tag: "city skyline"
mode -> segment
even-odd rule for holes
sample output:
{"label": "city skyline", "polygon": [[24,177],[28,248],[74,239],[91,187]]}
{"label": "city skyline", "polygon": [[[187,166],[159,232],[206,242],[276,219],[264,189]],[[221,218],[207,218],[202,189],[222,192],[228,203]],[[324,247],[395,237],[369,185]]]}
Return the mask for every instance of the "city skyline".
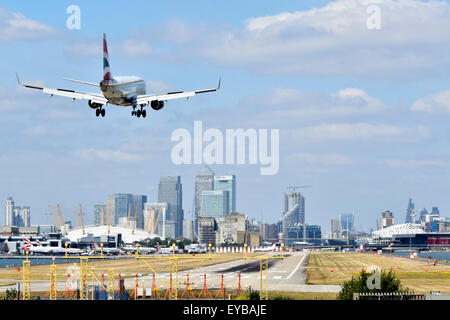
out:
{"label": "city skyline", "polygon": [[[183,208],[187,217],[193,213],[195,178],[202,165],[177,165],[171,162],[171,133],[180,128],[193,133],[194,122],[201,120],[204,127],[223,132],[227,129],[279,130],[279,172],[273,176],[260,176],[260,165],[210,165],[214,172],[238,176],[236,209],[261,221],[276,222],[282,214],[283,194],[290,185],[313,185],[305,191],[307,223],[328,226],[330,217],[347,212],[356,212],[356,229],[373,227],[381,212],[389,210],[397,217],[397,222],[404,221],[407,199],[414,198],[416,208],[438,206],[443,216],[450,212],[446,185],[450,180],[450,141],[448,133],[449,104],[450,62],[442,53],[450,50],[450,1],[380,1],[381,29],[367,29],[367,0],[276,1],[264,0],[245,4],[235,1],[207,5],[203,3],[141,2],[139,11],[112,3],[108,6],[81,0],[77,4],[81,10],[81,30],[69,30],[66,26],[68,3],[47,4],[6,2],[0,7],[0,42],[8,49],[1,52],[0,117],[2,184],[0,188],[0,200],[12,195],[18,203],[26,203],[32,208],[32,223],[51,223],[47,207],[59,202],[64,216],[72,215],[74,204],[82,203],[92,221],[93,205],[110,193],[146,194],[155,203],[159,176],[178,175],[183,177]],[[126,110],[108,106],[108,116],[100,121],[86,103],[41,95],[18,87],[15,72],[23,82],[60,88],[68,87],[63,77],[97,81],[101,76],[101,40],[103,32],[107,33],[114,74],[136,74],[146,79],[149,92],[164,92],[208,87],[222,77],[220,92],[184,101],[169,102],[161,111],[149,113],[146,119],[133,119]],[[159,13],[152,19],[148,19],[148,10]],[[73,84],[73,90],[87,90],[84,86]],[[434,21],[429,25],[423,26],[423,21]],[[120,25],[107,22],[121,20]]]}

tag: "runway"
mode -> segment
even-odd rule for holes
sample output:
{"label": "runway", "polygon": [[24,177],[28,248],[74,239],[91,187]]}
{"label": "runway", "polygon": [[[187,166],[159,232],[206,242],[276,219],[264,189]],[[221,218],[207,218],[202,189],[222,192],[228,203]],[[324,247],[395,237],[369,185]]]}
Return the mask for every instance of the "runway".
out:
{"label": "runway", "polygon": [[[195,270],[191,269],[178,272],[178,286],[180,290],[186,287],[186,276],[189,274],[190,287],[194,290],[202,290],[204,283],[204,276],[206,273],[206,281],[207,287],[211,290],[216,290],[220,288],[223,274],[223,284],[228,293],[232,294],[238,286],[239,278],[240,273],[241,286],[244,291],[250,288],[256,290],[260,290],[260,261],[253,259],[242,259],[203,267],[201,266]],[[309,253],[298,252],[286,253],[284,259],[269,259],[268,280],[268,287],[270,291],[313,292],[330,292],[334,293],[339,292],[341,286],[331,285],[307,285],[305,268],[307,264]],[[162,290],[166,290],[170,282],[170,276],[169,272],[155,274],[155,285]],[[49,280],[43,280],[35,281],[31,280],[31,291],[45,291],[49,290]],[[75,276],[69,283],[65,280],[59,280],[57,284],[58,291],[63,292],[69,284],[73,290],[77,287],[77,280]],[[153,275],[139,276],[139,287],[151,288],[153,281]],[[130,278],[125,278],[125,285],[126,289],[133,289],[135,286],[135,277]],[[2,286],[0,291],[4,291],[7,289],[15,288],[15,286]],[[274,257],[279,255],[279,253],[268,253],[264,256]],[[175,283],[175,272],[172,279]],[[266,277],[263,273],[263,281]],[[117,283],[117,275],[115,278]]]}

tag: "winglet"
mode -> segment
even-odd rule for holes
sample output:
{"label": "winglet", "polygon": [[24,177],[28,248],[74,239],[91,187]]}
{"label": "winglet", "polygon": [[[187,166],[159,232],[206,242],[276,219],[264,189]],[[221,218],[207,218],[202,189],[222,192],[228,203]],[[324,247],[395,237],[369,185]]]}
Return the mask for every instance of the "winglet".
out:
{"label": "winglet", "polygon": [[18,73],[16,71],[16,78],[19,85],[22,85],[19,79]]}
{"label": "winglet", "polygon": [[221,82],[221,77],[219,77],[219,80],[217,90],[221,89],[220,88]]}

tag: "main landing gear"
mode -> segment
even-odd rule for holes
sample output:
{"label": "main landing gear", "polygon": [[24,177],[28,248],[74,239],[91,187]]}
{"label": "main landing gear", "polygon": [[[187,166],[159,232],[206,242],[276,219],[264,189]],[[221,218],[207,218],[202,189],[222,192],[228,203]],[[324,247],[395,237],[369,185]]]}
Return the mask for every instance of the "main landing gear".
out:
{"label": "main landing gear", "polygon": [[131,113],[132,116],[137,116],[139,118],[142,116],[144,119],[146,116],[146,111],[147,110],[143,109],[144,105],[142,105],[139,107],[141,108],[136,111],[136,106],[133,106],[133,111]]}
{"label": "main landing gear", "polygon": [[101,108],[97,108],[96,111],[96,115],[98,118],[101,114],[102,117],[105,117],[105,109],[104,109],[100,107]]}

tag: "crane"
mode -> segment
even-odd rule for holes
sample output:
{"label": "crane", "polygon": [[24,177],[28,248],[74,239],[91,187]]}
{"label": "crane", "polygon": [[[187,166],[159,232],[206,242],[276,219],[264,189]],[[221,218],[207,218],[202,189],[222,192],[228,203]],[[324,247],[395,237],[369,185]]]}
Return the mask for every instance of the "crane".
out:
{"label": "crane", "polygon": [[294,193],[296,189],[305,188],[310,188],[313,186],[289,186],[286,188],[291,189],[293,190]]}

